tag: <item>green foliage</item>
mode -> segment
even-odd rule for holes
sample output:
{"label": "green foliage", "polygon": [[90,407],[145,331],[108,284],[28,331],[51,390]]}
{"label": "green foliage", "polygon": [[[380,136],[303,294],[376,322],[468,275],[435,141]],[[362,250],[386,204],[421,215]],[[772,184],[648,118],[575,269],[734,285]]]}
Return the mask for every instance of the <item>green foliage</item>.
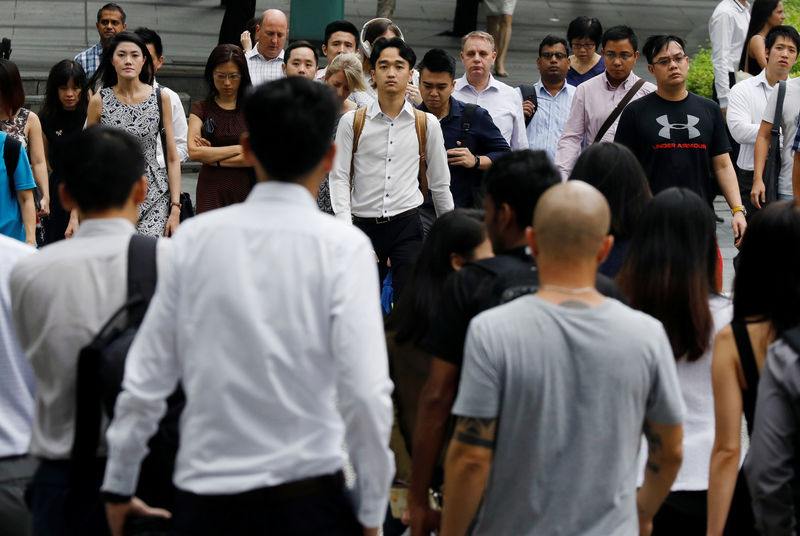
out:
{"label": "green foliage", "polygon": [[[712,90],[714,77],[713,68],[711,62],[711,52],[710,43],[706,42],[706,46],[700,46],[696,54],[692,58],[688,75],[687,84],[689,91],[693,92],[708,98],[712,98]],[[800,0],[783,0],[786,17],[784,24],[800,29]],[[796,63],[793,68],[790,76],[793,77],[800,75],[800,63]]]}

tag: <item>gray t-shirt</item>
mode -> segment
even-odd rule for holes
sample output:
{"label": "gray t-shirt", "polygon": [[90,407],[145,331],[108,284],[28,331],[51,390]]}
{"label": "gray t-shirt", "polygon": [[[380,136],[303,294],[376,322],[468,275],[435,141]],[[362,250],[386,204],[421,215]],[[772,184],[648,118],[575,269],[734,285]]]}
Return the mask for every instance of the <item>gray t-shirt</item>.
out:
{"label": "gray t-shirt", "polygon": [[472,535],[638,535],[638,522],[635,498],[639,441],[645,419],[665,425],[681,424],[685,411],[678,383],[674,356],[661,323],[610,298],[594,308],[573,309],[551,304],[534,296],[526,296],[478,315],[470,325],[466,341],[464,366],[453,413],[460,416],[498,419],[496,445],[489,481]]}

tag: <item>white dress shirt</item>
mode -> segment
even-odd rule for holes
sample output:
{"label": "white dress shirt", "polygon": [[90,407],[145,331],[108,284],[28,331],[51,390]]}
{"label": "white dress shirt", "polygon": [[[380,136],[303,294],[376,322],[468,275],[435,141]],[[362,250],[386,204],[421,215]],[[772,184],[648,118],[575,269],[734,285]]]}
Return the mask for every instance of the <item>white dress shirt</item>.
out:
{"label": "white dress shirt", "polygon": [[[177,150],[180,162],[189,162],[189,156],[187,144],[188,126],[185,111],[179,97],[176,92],[158,83],[154,79],[154,84],[169,96],[172,114],[172,119],[173,131]],[[161,137],[157,137],[157,159],[158,163],[161,168],[166,168],[166,164],[164,158],[164,152],[161,145]]]}
{"label": "white dress shirt", "polygon": [[[561,90],[554,96],[544,87],[541,81],[534,84],[537,100],[537,105],[534,115],[526,128],[527,139],[531,150],[542,150],[546,152],[551,162],[554,162],[559,139],[569,115],[576,87],[565,82]],[[522,96],[521,91],[518,87],[517,92]]]}
{"label": "white dress shirt", "polygon": [[245,53],[252,85],[254,87],[264,83],[285,77],[282,67],[284,63],[284,55],[285,51],[282,49],[277,57],[269,60],[259,53],[257,45],[253,49]]}
{"label": "white dress shirt", "polygon": [[[407,100],[397,118],[392,119],[381,111],[378,99],[367,105],[365,123],[359,139],[356,155],[352,157],[353,127],[354,110],[344,114],[339,122],[336,137],[337,152],[329,179],[332,207],[337,217],[351,222],[351,215],[362,217],[382,217],[393,216],[417,207],[423,203],[424,199],[419,187],[419,144],[415,124],[414,108]],[[453,209],[454,204],[450,187],[450,175],[441,127],[438,118],[427,112],[427,142],[425,150],[428,186],[438,216]],[[355,158],[352,193],[350,186],[351,159]]]}
{"label": "white dress shirt", "polygon": [[[125,302],[127,294],[127,251],[130,237],[137,231],[129,220],[115,219],[84,219],[73,238],[43,247],[37,254],[20,259],[11,272],[12,315],[21,346],[35,373],[35,413],[30,453],[38,457],[54,460],[69,458],[72,446],[75,412],[75,391],[79,350],[92,340],[115,311]],[[157,261],[161,265],[166,240],[160,240]]]}
{"label": "white dress shirt", "polygon": [[709,33],[712,50],[711,60],[714,72],[714,82],[719,103],[721,108],[727,108],[730,88],[729,73],[737,71],[743,49],[750,20],[750,3],[743,4],[738,0],[721,0],[715,9],[709,21]]}
{"label": "white dress shirt", "polygon": [[109,455],[103,490],[128,495],[134,491],[140,463],[147,451],[146,446],[167,406],[165,401],[180,380],[187,399],[180,421],[180,444],[174,477],[177,488],[198,494],[233,494],[335,472],[343,468],[345,443],[358,476],[356,500],[358,520],[366,526],[378,526],[384,519],[394,465],[388,445],[393,416],[388,364],[379,300],[377,270],[369,239],[359,230],[321,212],[308,190],[294,183],[258,183],[244,203],[206,213],[186,222],[177,231],[167,265],[141,327],[128,355],[123,386],[107,436]]}
{"label": "white dress shirt", "polygon": [[763,113],[772,89],[767,80],[764,69],[757,75],[738,83],[730,90],[726,120],[731,136],[741,145],[737,163],[740,169],[752,171],[754,167],[754,147],[761,124]]}
{"label": "white dress shirt", "polygon": [[514,88],[497,80],[490,74],[489,82],[486,88],[480,93],[468,83],[465,75],[456,80],[453,97],[463,102],[477,104],[489,112],[494,122],[508,143],[512,151],[528,149],[528,143],[520,93]]}
{"label": "white dress shirt", "polygon": [[34,397],[34,377],[30,365],[25,359],[12,323],[11,302],[9,279],[12,268],[18,260],[37,252],[34,248],[9,237],[0,235],[0,458],[22,455],[28,452],[30,442],[33,417]]}

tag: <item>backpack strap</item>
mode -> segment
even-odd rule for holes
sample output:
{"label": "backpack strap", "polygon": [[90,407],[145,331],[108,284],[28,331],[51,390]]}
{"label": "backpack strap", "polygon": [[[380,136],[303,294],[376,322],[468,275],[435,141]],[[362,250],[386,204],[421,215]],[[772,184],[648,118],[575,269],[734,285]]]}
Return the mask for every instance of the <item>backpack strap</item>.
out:
{"label": "backpack strap", "polygon": [[9,187],[12,197],[14,197],[16,193],[14,177],[19,159],[22,145],[18,140],[9,135],[6,135],[3,150],[3,158],[7,174],[8,175]]}
{"label": "backpack strap", "polygon": [[366,107],[360,108],[355,111],[353,119],[353,132],[352,149],[350,169],[350,188],[353,189],[354,169],[354,161],[359,141],[364,125],[366,117]]}
{"label": "backpack strap", "polygon": [[130,312],[129,325],[138,325],[142,319],[155,290],[157,275],[156,253],[158,238],[134,234],[129,242],[127,268],[127,297],[129,301],[139,297],[143,299],[139,306]]}
{"label": "backpack strap", "polygon": [[420,110],[414,109],[415,121],[415,126],[417,134],[419,149],[419,180],[420,188],[424,200],[427,200],[428,196],[427,165],[426,157],[427,133],[427,118],[426,113]]}
{"label": "backpack strap", "polygon": [[520,90],[523,101],[528,100],[532,102],[534,106],[534,110],[533,114],[529,117],[525,117],[525,123],[527,127],[538,109],[538,98],[535,87],[534,85],[526,84],[522,84],[517,86]]}
{"label": "backpack strap", "polygon": [[598,131],[593,142],[594,143],[601,141],[603,137],[633,98],[645,83],[645,80],[640,78],[630,89],[607,118]]}
{"label": "backpack strap", "polygon": [[461,118],[461,124],[460,139],[462,148],[467,146],[467,141],[471,135],[471,126],[472,120],[479,105],[472,103],[464,103],[464,106]]}

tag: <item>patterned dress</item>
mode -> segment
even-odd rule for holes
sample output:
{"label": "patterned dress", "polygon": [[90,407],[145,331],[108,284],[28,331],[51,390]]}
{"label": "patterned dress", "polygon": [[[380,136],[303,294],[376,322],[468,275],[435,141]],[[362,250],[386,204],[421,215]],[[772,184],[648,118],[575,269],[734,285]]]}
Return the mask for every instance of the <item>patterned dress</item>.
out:
{"label": "patterned dress", "polygon": [[147,199],[139,206],[139,221],[136,229],[141,234],[157,237],[164,235],[171,207],[170,203],[169,186],[166,170],[160,168],[157,159],[157,139],[159,135],[159,113],[155,90],[144,102],[131,105],[120,102],[116,97],[112,88],[102,88],[100,92],[102,103],[101,124],[122,129],[139,139],[145,156],[148,186]]}
{"label": "patterned dress", "polygon": [[20,142],[25,150],[27,151],[28,147],[28,139],[25,134],[25,128],[31,111],[25,108],[21,108],[17,114],[12,118],[8,120],[0,120],[0,129]]}

